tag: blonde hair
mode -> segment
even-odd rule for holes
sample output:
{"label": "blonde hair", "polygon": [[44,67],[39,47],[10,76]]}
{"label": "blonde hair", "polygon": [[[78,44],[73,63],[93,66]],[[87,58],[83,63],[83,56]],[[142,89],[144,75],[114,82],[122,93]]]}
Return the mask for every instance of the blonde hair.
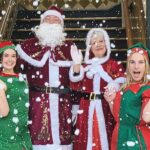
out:
{"label": "blonde hair", "polygon": [[[147,78],[147,75],[150,74],[150,67],[148,58],[144,55],[143,55],[145,62],[145,70],[142,82],[142,86],[146,85],[150,80],[150,79]],[[126,83],[124,83],[121,89],[124,89],[132,83],[133,81],[132,77],[129,71],[129,63],[131,56],[133,54],[135,54],[133,53],[131,54],[130,55],[129,57],[128,55],[127,61],[126,74],[127,74],[126,77]]]}

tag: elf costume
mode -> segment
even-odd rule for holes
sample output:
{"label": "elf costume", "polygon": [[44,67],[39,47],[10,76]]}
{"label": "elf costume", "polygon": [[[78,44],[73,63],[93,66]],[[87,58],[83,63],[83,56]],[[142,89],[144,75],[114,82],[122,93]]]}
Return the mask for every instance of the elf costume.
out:
{"label": "elf costume", "polygon": [[[117,93],[117,95],[114,102],[113,109],[113,114],[117,123],[113,133],[111,148],[111,150],[150,150],[150,129],[148,125],[142,118],[143,108],[144,110],[145,105],[149,102],[150,98],[150,81],[148,84],[144,85],[141,83],[137,83],[131,84],[128,86],[123,90]],[[140,43],[133,45],[128,51],[128,55],[132,54],[133,53],[139,53],[145,55],[148,60],[149,60],[147,51],[141,43]]]}
{"label": "elf costume", "polygon": [[[6,84],[7,88],[6,92],[5,90],[7,100],[9,107],[9,112],[8,116],[0,118],[0,149],[3,150],[23,150],[21,149],[28,150],[32,150],[32,146],[30,137],[28,129],[28,110],[29,104],[28,102],[29,98],[28,87],[23,75],[19,74],[13,74],[13,75],[0,72],[0,80],[1,80]],[[1,53],[10,48],[10,49],[14,49],[16,47],[10,42],[5,41],[7,42],[1,42],[0,45],[0,53]]]}

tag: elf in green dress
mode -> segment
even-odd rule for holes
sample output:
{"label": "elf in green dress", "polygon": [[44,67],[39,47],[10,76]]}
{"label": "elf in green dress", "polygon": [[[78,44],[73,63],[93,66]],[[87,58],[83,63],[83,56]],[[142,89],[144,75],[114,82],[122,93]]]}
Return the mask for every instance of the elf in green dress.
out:
{"label": "elf in green dress", "polygon": [[16,64],[17,58],[17,54],[15,50],[15,46],[9,41],[2,41],[4,42],[0,42],[0,50],[1,62],[2,62],[1,66],[2,68],[0,72],[0,150],[32,150],[32,146],[28,129],[28,110],[29,104],[28,102],[29,98],[28,87],[24,76],[20,74],[16,74],[14,68]]}
{"label": "elf in green dress", "polygon": [[137,43],[128,49],[127,68],[127,72],[126,83],[120,91],[116,93],[110,94],[110,90],[106,89],[104,96],[106,100],[107,100],[109,104],[115,119],[117,123],[115,128],[113,132],[113,134],[111,146],[111,150],[150,150],[150,95],[150,86],[149,63],[149,53],[150,51],[146,48],[144,47],[142,43]]}

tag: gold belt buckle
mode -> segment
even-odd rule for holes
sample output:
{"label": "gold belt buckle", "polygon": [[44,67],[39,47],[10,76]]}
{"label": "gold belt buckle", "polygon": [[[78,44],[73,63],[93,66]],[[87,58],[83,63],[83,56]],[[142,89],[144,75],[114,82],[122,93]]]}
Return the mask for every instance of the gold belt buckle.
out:
{"label": "gold belt buckle", "polygon": [[51,92],[51,87],[50,86],[46,86],[46,94],[52,93]]}
{"label": "gold belt buckle", "polygon": [[97,99],[96,98],[96,94],[93,92],[91,92],[90,95],[90,101]]}

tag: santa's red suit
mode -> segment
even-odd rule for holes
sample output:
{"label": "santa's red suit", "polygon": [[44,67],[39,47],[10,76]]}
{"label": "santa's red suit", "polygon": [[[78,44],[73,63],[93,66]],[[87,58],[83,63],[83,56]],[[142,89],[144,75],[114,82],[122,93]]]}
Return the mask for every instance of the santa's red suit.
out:
{"label": "santa's red suit", "polygon": [[[100,73],[104,75],[99,75],[99,73],[97,73],[92,77],[94,78],[88,78],[86,72],[81,70],[87,70],[84,68],[88,67],[88,65],[84,65],[81,69],[80,77],[79,78],[75,76],[74,78],[72,77],[71,87],[76,91],[79,91],[75,94],[79,94],[82,97],[80,101],[80,104],[78,112],[76,127],[75,134],[74,146],[74,150],[109,150],[109,145],[111,142],[112,133],[115,123],[108,104],[106,100],[102,97],[99,95],[103,95],[106,85],[113,80],[121,83],[124,82],[124,70],[121,65],[118,64],[115,60],[111,59],[110,58],[107,62],[102,64],[102,68],[105,69]],[[81,80],[77,82],[77,79]],[[81,75],[83,72],[83,76]]]}
{"label": "santa's red suit", "polygon": [[53,50],[49,47],[42,47],[38,43],[38,39],[33,38],[28,40],[27,40],[20,45],[16,48],[22,60],[20,65],[27,75],[27,77],[30,89],[30,108],[29,115],[31,122],[30,127],[29,125],[33,145],[35,149],[42,150],[52,149],[57,150],[57,149],[61,150],[63,146],[67,146],[67,150],[71,150],[71,107],[70,94],[68,90],[69,82],[69,70],[71,63],[71,59],[70,50],[72,43],[68,42],[63,43],[63,45],[57,47]]}
{"label": "santa's red suit", "polygon": [[[118,90],[122,82],[123,84],[125,80],[124,75],[124,70],[122,65],[116,61],[111,58],[110,57],[111,50],[109,37],[107,33],[104,29],[98,28],[93,28],[88,32],[86,41],[85,64],[80,66],[80,70],[79,74],[74,73],[74,66],[71,67],[69,73],[71,82],[71,86],[74,90],[76,94],[80,95],[81,99],[77,117],[77,121],[75,133],[74,146],[74,150],[109,150],[110,146],[113,128],[115,123],[109,107],[109,105],[103,96],[106,86],[113,94],[113,90]],[[91,49],[91,39],[94,37],[99,38],[99,43],[94,42],[97,46],[95,51]],[[99,52],[104,51],[104,48],[106,48],[106,51],[104,55],[100,57],[96,56],[96,49]],[[103,37],[103,41],[102,38],[100,38]],[[104,45],[103,43],[104,40]]]}

